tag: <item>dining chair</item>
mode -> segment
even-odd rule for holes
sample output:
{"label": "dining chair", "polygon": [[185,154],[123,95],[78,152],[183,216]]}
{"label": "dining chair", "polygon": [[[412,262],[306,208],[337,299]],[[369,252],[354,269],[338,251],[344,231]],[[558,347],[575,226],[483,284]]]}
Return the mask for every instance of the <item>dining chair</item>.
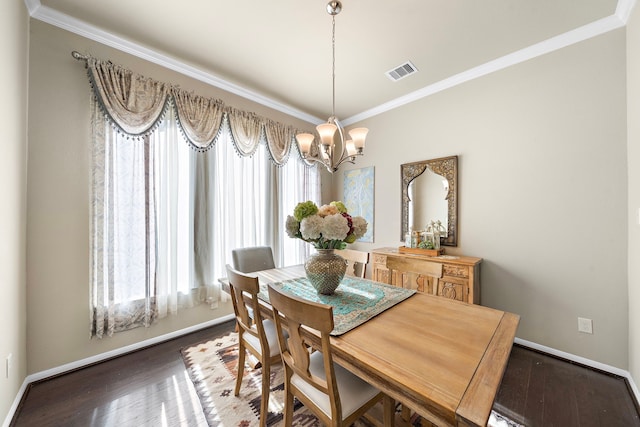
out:
{"label": "dining chair", "polygon": [[[270,376],[271,364],[281,363],[277,334],[274,322],[268,319],[263,319],[259,309],[258,295],[259,291],[259,282],[257,277],[248,276],[234,269],[227,264],[227,270],[230,292],[236,317],[239,347],[237,375],[234,393],[238,397],[243,377],[245,361],[245,355],[247,351],[257,358],[262,368],[262,379],[260,417],[260,427],[265,427],[268,414],[268,409],[270,386]],[[249,317],[249,309],[252,309],[253,316]]]}
{"label": "dining chair", "polygon": [[[304,404],[325,426],[349,426],[379,402],[383,400],[383,424],[378,420],[367,417],[369,421],[379,425],[393,426],[394,420],[393,400],[379,390],[341,366],[333,362],[330,341],[330,332],[334,329],[333,310],[330,305],[321,304],[299,298],[281,291],[269,283],[268,288],[270,302],[272,306],[278,339],[285,371],[284,427],[292,426],[294,396]],[[306,340],[302,333],[304,328],[310,328],[320,333],[320,347],[313,347],[314,351],[310,351],[311,343]],[[285,324],[289,339],[284,338]]]}
{"label": "dining chair", "polygon": [[338,252],[338,254],[348,261],[346,275],[363,278],[365,277],[366,269],[366,265],[368,264],[370,256],[368,252],[353,250],[349,249],[345,249]]}
{"label": "dining chair", "polygon": [[233,269],[245,273],[251,273],[257,271],[271,269],[275,268],[275,265],[272,248],[269,246],[257,246],[253,247],[237,248],[232,250]]}
{"label": "dining chair", "polygon": [[425,262],[418,260],[388,257],[386,265],[389,270],[400,271],[411,274],[415,279],[415,283],[410,283],[408,287],[417,289],[419,291],[438,295],[440,284],[440,280],[443,275],[443,264],[436,262]]}

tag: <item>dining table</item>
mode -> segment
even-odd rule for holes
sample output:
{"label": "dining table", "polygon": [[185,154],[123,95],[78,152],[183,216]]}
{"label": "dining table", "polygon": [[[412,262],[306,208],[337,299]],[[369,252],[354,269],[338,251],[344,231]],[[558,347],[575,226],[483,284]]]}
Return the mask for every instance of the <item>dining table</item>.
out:
{"label": "dining table", "polygon": [[[335,362],[348,369],[436,426],[487,426],[494,400],[507,365],[520,317],[509,312],[474,304],[470,304],[424,293],[412,291],[409,295],[344,333],[330,337],[332,355]],[[257,276],[263,292],[270,283],[276,286],[306,279],[303,266],[295,265],[250,273]],[[369,289],[389,290],[389,285],[358,278]],[[273,312],[268,301],[260,299],[260,308],[263,316],[273,318]],[[228,290],[229,283],[223,277],[220,281],[224,290]],[[308,332],[311,343],[319,337],[313,331]]]}

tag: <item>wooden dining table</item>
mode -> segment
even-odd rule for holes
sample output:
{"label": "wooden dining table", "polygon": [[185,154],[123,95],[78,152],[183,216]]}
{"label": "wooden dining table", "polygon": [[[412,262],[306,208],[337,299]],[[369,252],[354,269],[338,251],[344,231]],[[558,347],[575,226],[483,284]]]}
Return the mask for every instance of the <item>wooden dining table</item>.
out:
{"label": "wooden dining table", "polygon": [[[489,418],[495,397],[508,361],[519,320],[518,315],[503,311],[418,292],[342,335],[330,337],[334,360],[437,426],[486,426]],[[302,265],[255,272],[262,286],[305,276]],[[261,301],[261,310],[265,316],[274,317],[269,304]],[[229,286],[225,279],[221,279],[224,288]]]}

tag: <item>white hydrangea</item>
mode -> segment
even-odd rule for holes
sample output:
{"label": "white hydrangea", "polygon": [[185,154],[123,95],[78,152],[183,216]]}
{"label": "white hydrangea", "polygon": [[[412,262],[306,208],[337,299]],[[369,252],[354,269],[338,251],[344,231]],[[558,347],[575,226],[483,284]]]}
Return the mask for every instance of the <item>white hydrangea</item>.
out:
{"label": "white hydrangea", "polygon": [[300,231],[302,235],[303,239],[310,240],[314,240],[320,238],[321,236],[323,224],[323,218],[317,215],[312,215],[303,219],[300,223]]}
{"label": "white hydrangea", "polygon": [[323,238],[327,240],[344,240],[347,236],[350,229],[347,219],[338,213],[338,214],[331,215],[324,217],[324,227]]}
{"label": "white hydrangea", "polygon": [[353,233],[356,237],[356,239],[357,239],[361,237],[366,233],[368,224],[364,218],[360,216],[357,216],[352,218],[352,226],[354,230]]}
{"label": "white hydrangea", "polygon": [[296,238],[298,233],[300,229],[300,223],[293,216],[289,215],[287,217],[285,226],[287,235],[292,238]]}

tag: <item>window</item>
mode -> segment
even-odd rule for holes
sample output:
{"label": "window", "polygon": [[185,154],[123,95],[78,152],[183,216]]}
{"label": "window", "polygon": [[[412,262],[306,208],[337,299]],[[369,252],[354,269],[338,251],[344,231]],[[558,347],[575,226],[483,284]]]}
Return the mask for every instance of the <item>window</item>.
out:
{"label": "window", "polygon": [[167,108],[164,118],[148,136],[134,138],[120,133],[106,118],[95,101],[93,110],[92,249],[92,335],[99,336],[150,324],[155,320],[205,301],[217,302],[220,292],[217,279],[226,275],[225,265],[231,261],[231,250],[239,246],[271,245],[280,265],[300,264],[308,253],[309,247],[298,239],[289,239],[284,232],[284,221],[299,201],[309,200],[319,201],[320,181],[318,168],[308,168],[293,150],[291,159],[279,168],[271,161],[264,139],[252,157],[241,157],[236,149],[226,119],[212,148],[204,153],[191,149],[182,134],[173,108]]}

